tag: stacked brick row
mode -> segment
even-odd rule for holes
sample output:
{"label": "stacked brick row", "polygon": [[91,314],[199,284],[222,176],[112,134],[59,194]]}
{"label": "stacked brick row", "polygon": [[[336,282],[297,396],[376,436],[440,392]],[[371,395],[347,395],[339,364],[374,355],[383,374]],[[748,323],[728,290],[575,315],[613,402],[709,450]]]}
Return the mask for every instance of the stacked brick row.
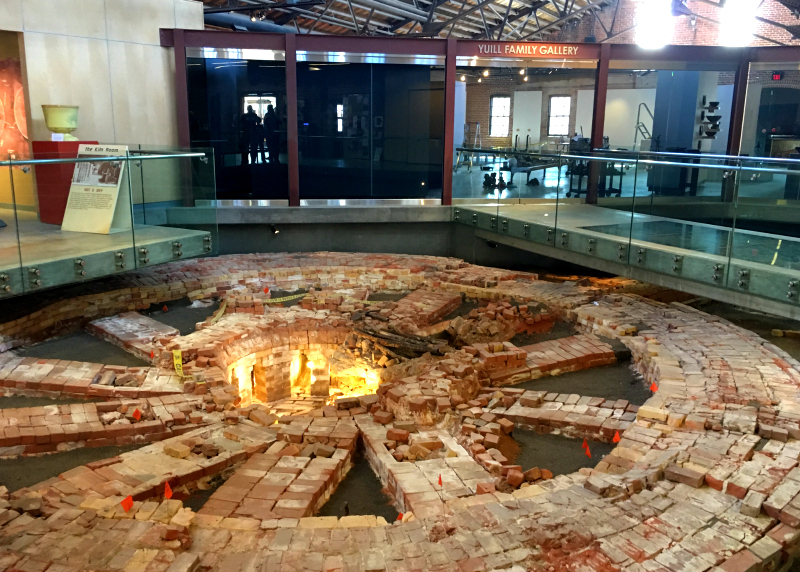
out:
{"label": "stacked brick row", "polygon": [[280,442],[272,445],[265,453],[254,455],[216,491],[197,514],[219,516],[224,518],[229,516],[253,518],[263,521],[286,518],[295,519],[311,516],[321,508],[349,469],[351,453],[349,449],[319,445],[314,447],[315,456],[303,455],[299,447]]}
{"label": "stacked brick row", "polygon": [[473,357],[465,351],[449,352],[444,359],[418,364],[414,369],[415,375],[383,383],[378,388],[381,407],[399,419],[413,419],[421,424],[429,425],[440,419],[453,408],[473,396],[481,385],[473,364]]}
{"label": "stacked brick row", "polygon": [[458,308],[461,303],[461,297],[445,292],[423,289],[418,289],[399,300],[393,309],[391,319],[408,320],[418,326],[430,325],[440,321],[446,316]]}
{"label": "stacked brick row", "polygon": [[469,345],[478,342],[504,341],[509,339],[518,333],[548,330],[552,325],[556,315],[545,312],[533,313],[526,303],[516,307],[506,300],[498,303],[490,302],[484,306],[472,310],[465,316],[457,316],[448,323],[447,331],[460,342]]}
{"label": "stacked brick row", "polygon": [[[553,473],[549,470],[536,467],[523,471],[522,466],[513,464],[501,452],[498,448],[502,439],[511,439],[510,435],[515,424],[507,419],[498,417],[491,413],[487,412],[474,420],[466,419],[460,429],[466,448],[476,461],[495,477],[495,490],[500,489],[505,492],[538,484],[553,477]],[[484,489],[478,493],[490,492]]]}
{"label": "stacked brick row", "polygon": [[300,306],[306,310],[325,310],[341,312],[352,312],[358,310],[363,310],[365,306],[362,302],[367,300],[369,294],[369,290],[364,288],[360,288],[349,291],[313,290],[300,300]]}
{"label": "stacked brick row", "polygon": [[[172,371],[165,371],[158,368],[113,366],[66,360],[11,357],[0,358],[0,385],[15,393],[30,393],[47,395],[55,397],[62,395],[74,395],[86,397],[95,397],[139,398],[172,394],[182,392],[182,380]],[[107,386],[98,384],[105,372],[114,372],[116,379],[133,381],[134,386]]]}
{"label": "stacked brick row", "polygon": [[[276,439],[272,433],[262,428],[246,427],[224,428],[218,424],[201,429],[191,426],[173,427],[176,436],[118,456],[80,466],[43,482],[14,492],[12,498],[42,497],[47,517],[58,509],[81,507],[90,508],[109,507],[112,514],[121,510],[120,501],[129,495],[137,502],[164,496],[166,482],[177,493],[195,488],[198,481],[211,478],[230,467],[235,467],[257,452],[262,452]],[[210,457],[195,450],[195,444],[213,441],[215,447]],[[182,448],[186,453],[175,454]]]}
{"label": "stacked brick row", "polygon": [[625,400],[608,400],[598,397],[582,396],[575,394],[560,394],[541,391],[526,391],[518,396],[504,396],[505,401],[514,400],[513,404],[506,408],[499,407],[493,408],[473,408],[463,413],[479,419],[485,414],[498,416],[521,426],[532,429],[540,433],[557,433],[576,438],[607,442],[611,442],[618,431],[621,436],[636,419],[637,406],[630,404]]}
{"label": "stacked brick row", "polygon": [[486,470],[479,466],[464,448],[444,430],[431,429],[420,433],[420,439],[424,441],[439,440],[449,452],[446,457],[427,460],[419,460],[413,463],[398,461],[386,446],[388,429],[393,425],[383,423],[369,415],[361,415],[354,418],[363,438],[366,456],[376,473],[395,500],[395,504],[401,512],[412,512],[417,519],[441,518],[446,512],[446,501],[474,495],[482,483],[492,483],[493,479]]}
{"label": "stacked brick row", "polygon": [[[205,422],[200,409],[203,403],[199,398],[176,395],[167,395],[160,397],[152,397],[142,401],[83,403],[0,410],[0,454],[7,456],[40,454],[61,451],[76,447],[97,447],[115,445],[120,446],[162,440]],[[138,410],[140,415],[138,420],[133,413]]]}
{"label": "stacked brick row", "polygon": [[87,331],[122,348],[145,361],[151,361],[151,354],[156,348],[154,341],[159,340],[162,346],[172,338],[179,335],[179,330],[136,312],[126,312],[114,316],[92,321],[86,327]]}

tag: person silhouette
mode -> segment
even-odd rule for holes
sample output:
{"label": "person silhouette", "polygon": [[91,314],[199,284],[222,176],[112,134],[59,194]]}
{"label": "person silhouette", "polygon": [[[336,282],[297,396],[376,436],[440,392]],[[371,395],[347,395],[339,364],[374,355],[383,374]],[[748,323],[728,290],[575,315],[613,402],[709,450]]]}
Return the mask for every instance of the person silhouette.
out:
{"label": "person silhouette", "polygon": [[263,123],[266,139],[266,145],[269,156],[270,163],[279,163],[280,140],[279,129],[279,119],[272,104],[267,106],[267,112],[264,117]]}
{"label": "person silhouette", "polygon": [[241,134],[240,147],[242,154],[242,165],[248,164],[248,149],[252,163],[256,163],[256,154],[255,147],[257,146],[259,133],[263,142],[263,136],[260,119],[253,109],[252,105],[247,105],[247,111],[240,117],[240,126]]}

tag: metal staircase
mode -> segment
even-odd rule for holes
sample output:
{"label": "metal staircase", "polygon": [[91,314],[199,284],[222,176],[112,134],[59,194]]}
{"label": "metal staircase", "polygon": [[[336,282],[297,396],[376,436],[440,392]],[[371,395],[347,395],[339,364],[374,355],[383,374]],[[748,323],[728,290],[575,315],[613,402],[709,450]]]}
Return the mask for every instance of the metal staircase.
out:
{"label": "metal staircase", "polygon": [[637,150],[637,143],[640,136],[644,140],[652,139],[652,135],[645,124],[641,120],[641,112],[643,107],[650,117],[651,121],[654,120],[654,116],[646,104],[643,102],[638,105],[637,118],[635,130],[633,150]]}

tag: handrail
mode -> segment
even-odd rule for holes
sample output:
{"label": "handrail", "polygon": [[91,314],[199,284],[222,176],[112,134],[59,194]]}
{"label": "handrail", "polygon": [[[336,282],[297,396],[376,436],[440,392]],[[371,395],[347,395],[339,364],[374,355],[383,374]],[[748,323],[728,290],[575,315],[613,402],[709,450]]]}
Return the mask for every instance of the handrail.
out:
{"label": "handrail", "polygon": [[[778,174],[784,174],[794,176],[800,176],[800,170],[774,169],[729,165],[725,165],[694,163],[672,162],[647,159],[636,159],[614,158],[603,157],[562,154],[561,158],[575,159],[579,160],[608,162],[631,163],[666,166],[693,168],[703,168],[715,170],[732,171],[760,172]],[[800,161],[795,160],[799,165]]]}
{"label": "handrail", "polygon": [[798,159],[781,158],[763,157],[757,157],[738,155],[708,154],[674,152],[617,150],[596,148],[592,151],[597,152],[619,154],[649,155],[668,156],[696,158],[703,157],[718,159],[730,159],[746,161],[777,162],[800,163]]}
{"label": "handrail", "polygon": [[639,133],[640,133],[646,138],[644,139],[652,138],[652,134],[647,129],[645,125],[640,120],[642,106],[654,122],[654,115],[649,109],[645,102],[641,102],[638,107],[637,114],[637,119],[636,123],[634,136],[634,140],[633,144],[635,149]]}
{"label": "handrail", "polygon": [[[0,164],[11,166],[24,165],[55,164],[90,162],[96,162],[101,161],[105,162],[114,161],[124,161],[131,160],[132,156],[105,156],[101,157],[91,157],[83,158],[79,157],[71,158],[49,159],[31,159],[27,160],[11,159],[4,161]],[[181,158],[195,158],[206,157],[207,154],[203,152],[196,152],[194,153],[166,154],[160,155],[150,155],[144,154],[135,158],[136,161],[158,159]]]}

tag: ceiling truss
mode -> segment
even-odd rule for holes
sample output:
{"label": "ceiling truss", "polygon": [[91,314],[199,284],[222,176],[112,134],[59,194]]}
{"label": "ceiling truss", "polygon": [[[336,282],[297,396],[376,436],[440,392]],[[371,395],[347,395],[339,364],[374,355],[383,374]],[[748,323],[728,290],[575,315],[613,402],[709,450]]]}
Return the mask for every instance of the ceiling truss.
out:
{"label": "ceiling truss", "polygon": [[[300,34],[320,33],[325,34],[375,36],[400,35],[398,36],[518,41],[549,40],[559,39],[564,31],[589,18],[600,36],[599,41],[606,41],[631,31],[633,26],[619,30],[617,16],[620,0],[274,0],[204,0],[206,13],[237,12],[282,26],[290,25]],[[774,28],[790,32],[794,41],[800,38],[800,26],[781,23],[758,16],[759,21]],[[720,8],[724,7],[726,0],[693,0]],[[755,36],[779,46],[785,43],[763,35]],[[694,14],[696,18],[719,25],[715,18]],[[790,2],[800,4],[800,0],[777,0],[783,3]]]}
{"label": "ceiling truss", "polygon": [[586,16],[596,18],[601,10],[615,10],[619,0],[290,0],[271,2],[259,0],[205,0],[206,13],[237,12],[282,26],[291,25],[301,34],[318,33],[377,36],[388,35],[403,35],[415,37],[452,37],[462,39],[519,40],[542,39],[545,34],[557,34],[563,27],[574,25]]}

